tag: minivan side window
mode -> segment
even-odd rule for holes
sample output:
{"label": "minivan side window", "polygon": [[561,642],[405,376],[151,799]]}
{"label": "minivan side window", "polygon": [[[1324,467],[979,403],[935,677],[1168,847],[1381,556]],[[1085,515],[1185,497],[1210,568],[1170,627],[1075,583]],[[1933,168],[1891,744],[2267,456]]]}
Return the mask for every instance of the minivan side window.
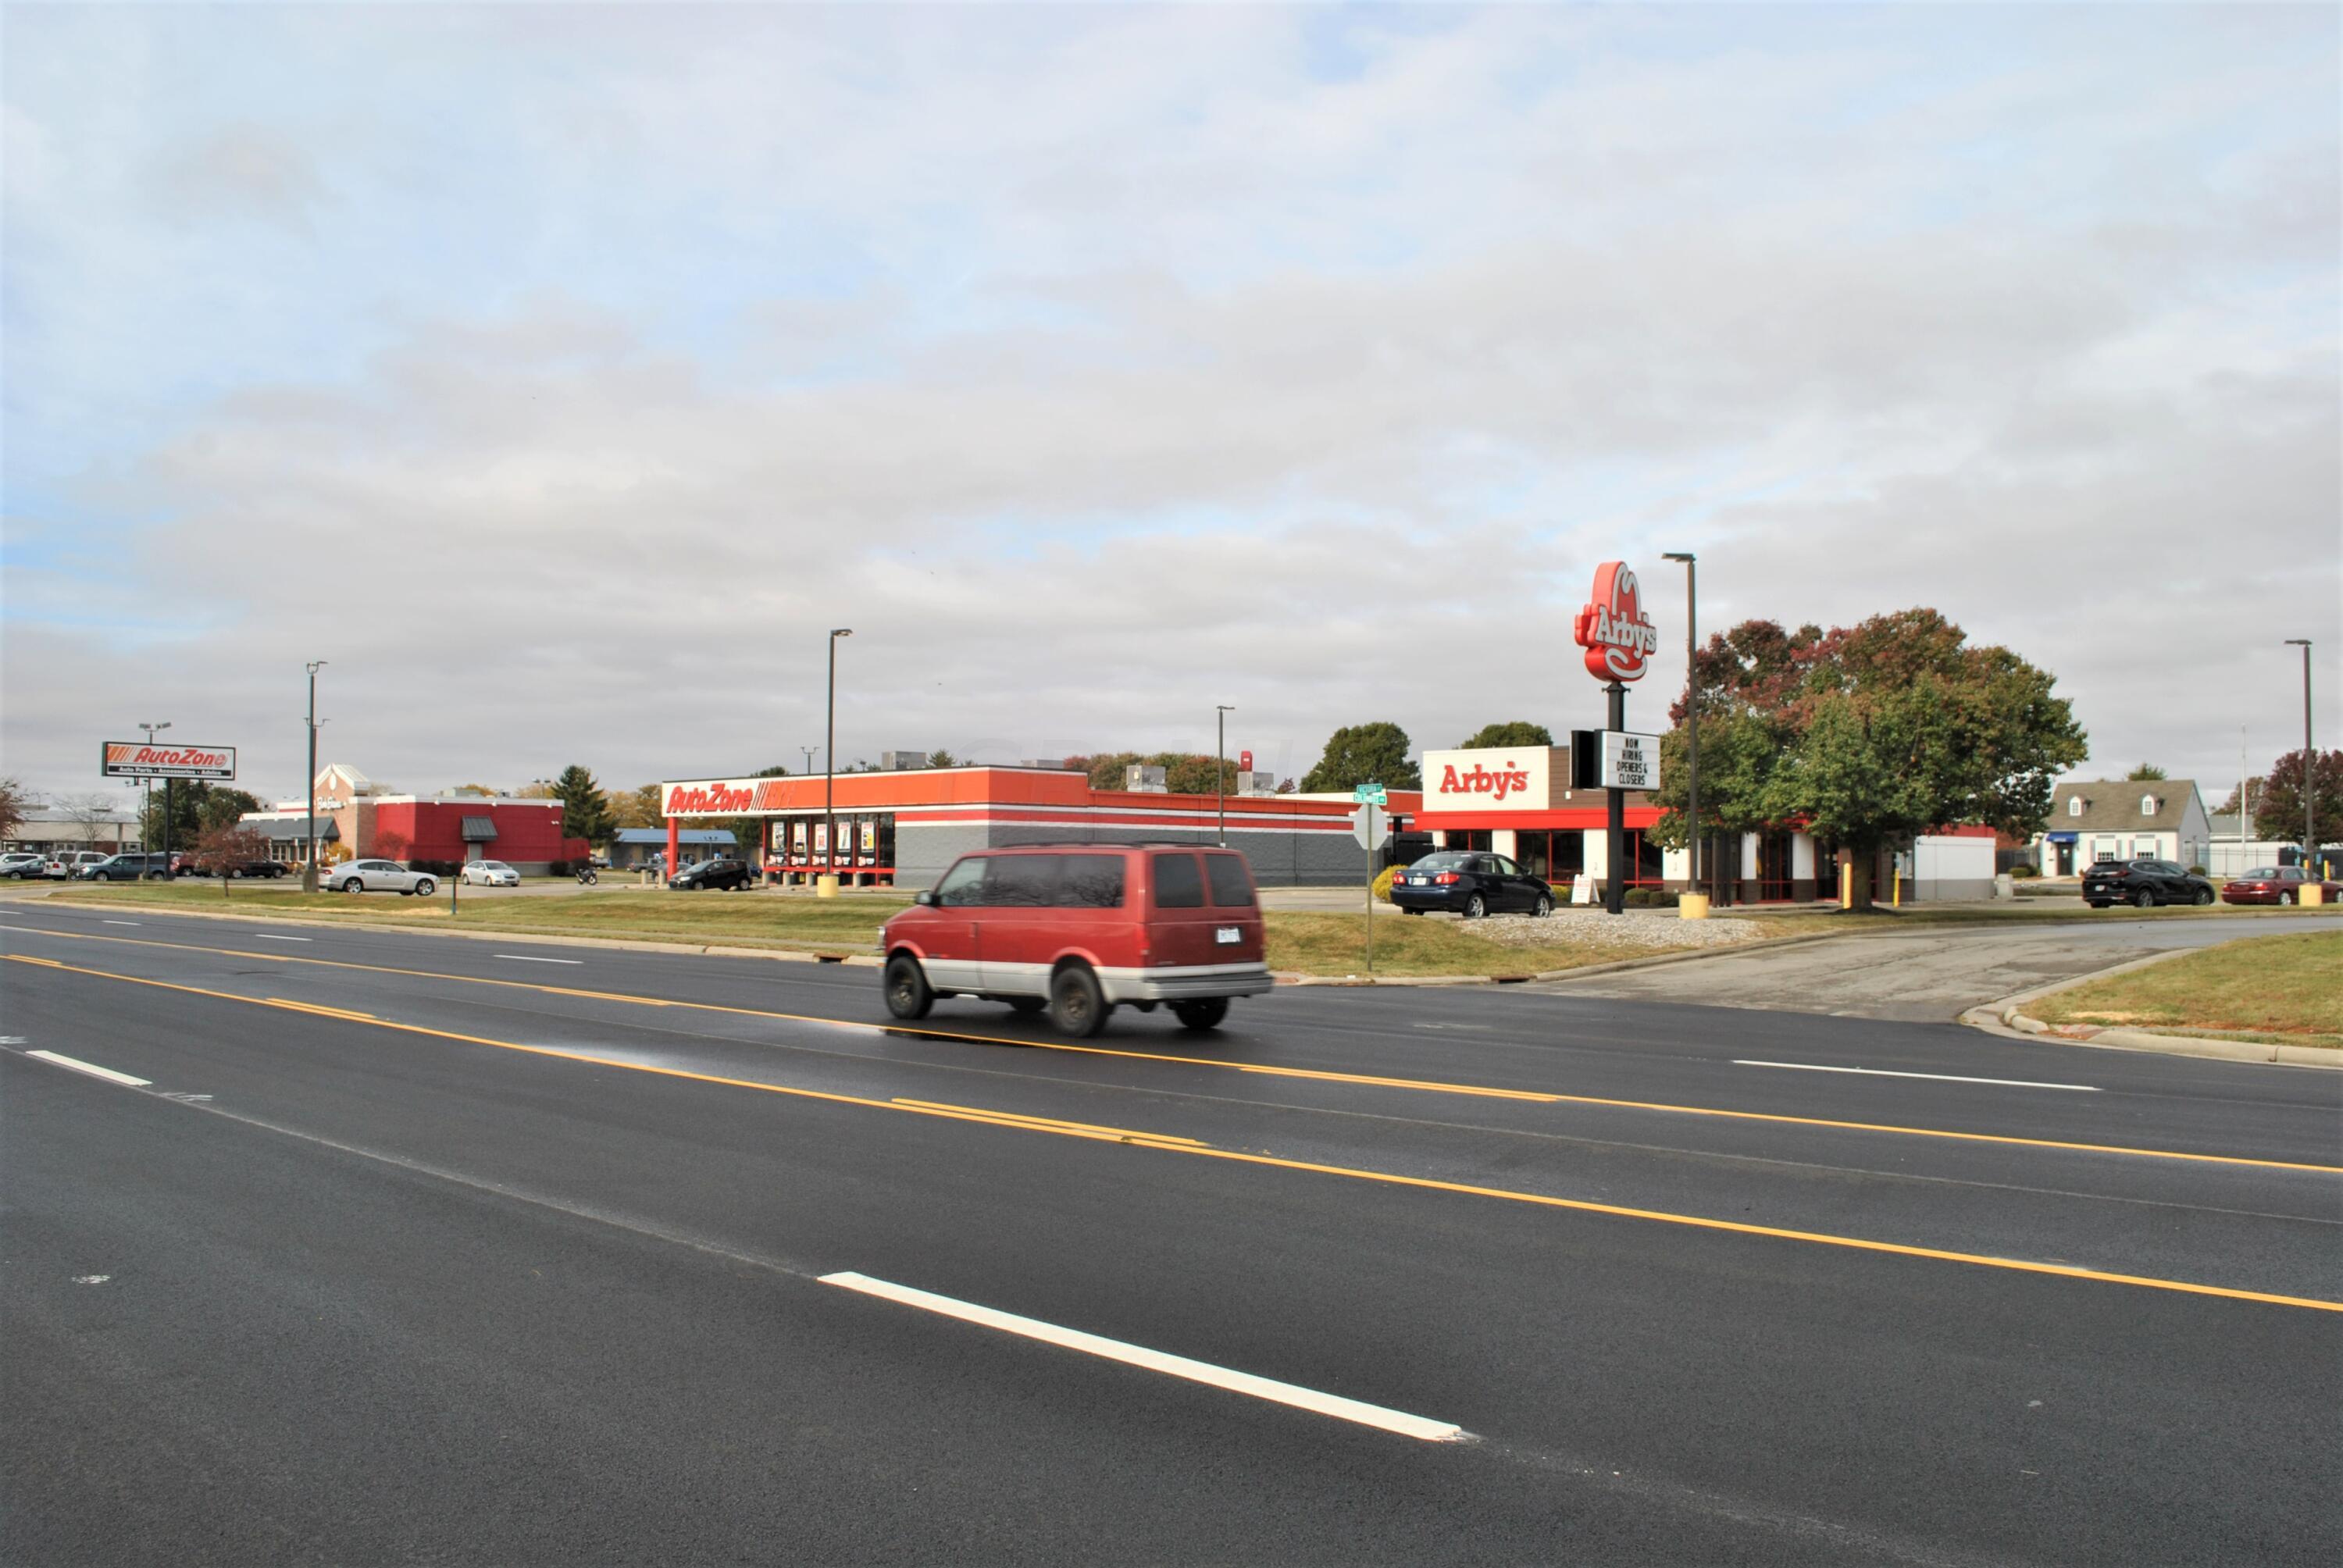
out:
{"label": "minivan side window", "polygon": [[1195,855],[1183,853],[1157,853],[1151,858],[1155,903],[1158,908],[1199,908],[1203,906],[1203,887]]}
{"label": "minivan side window", "polygon": [[1209,879],[1212,904],[1221,908],[1252,908],[1256,900],[1243,860],[1236,854],[1208,854],[1203,859]]}
{"label": "minivan side window", "polygon": [[938,884],[934,899],[938,905],[950,907],[977,905],[984,901],[984,883],[989,861],[983,859],[970,858],[957,862]]}
{"label": "minivan side window", "polygon": [[1124,856],[1118,854],[1071,854],[1058,858],[1063,869],[1060,901],[1065,907],[1107,909],[1121,907],[1124,901]]}
{"label": "minivan side window", "polygon": [[1051,855],[1022,855],[1000,856],[989,862],[982,901],[987,907],[1051,907],[1060,901],[1056,895],[1061,856]]}

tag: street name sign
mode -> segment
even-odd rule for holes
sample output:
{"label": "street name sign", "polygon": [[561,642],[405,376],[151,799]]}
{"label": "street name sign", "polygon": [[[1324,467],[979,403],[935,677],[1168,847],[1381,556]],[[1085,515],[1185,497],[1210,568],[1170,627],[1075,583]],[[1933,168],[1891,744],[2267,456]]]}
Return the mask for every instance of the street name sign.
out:
{"label": "street name sign", "polygon": [[1371,803],[1378,807],[1387,807],[1388,796],[1385,787],[1376,781],[1370,781],[1354,787],[1353,797],[1355,802]]}

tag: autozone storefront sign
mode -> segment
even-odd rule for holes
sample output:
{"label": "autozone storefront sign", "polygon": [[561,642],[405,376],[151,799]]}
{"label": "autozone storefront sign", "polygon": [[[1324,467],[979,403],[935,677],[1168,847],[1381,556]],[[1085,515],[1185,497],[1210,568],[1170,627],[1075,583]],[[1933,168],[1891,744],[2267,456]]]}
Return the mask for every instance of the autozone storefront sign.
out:
{"label": "autozone storefront sign", "polygon": [[190,745],[154,745],[142,742],[105,742],[102,747],[102,776],[110,777],[211,779],[234,779],[236,775],[235,747]]}
{"label": "autozone storefront sign", "polygon": [[779,807],[783,785],[780,779],[768,778],[675,784],[668,786],[663,810],[667,817],[719,816],[773,810]]}
{"label": "autozone storefront sign", "polygon": [[1423,789],[1422,809],[1425,814],[1548,811],[1554,804],[1554,754],[1548,748],[1533,748],[1426,751],[1423,767]]}

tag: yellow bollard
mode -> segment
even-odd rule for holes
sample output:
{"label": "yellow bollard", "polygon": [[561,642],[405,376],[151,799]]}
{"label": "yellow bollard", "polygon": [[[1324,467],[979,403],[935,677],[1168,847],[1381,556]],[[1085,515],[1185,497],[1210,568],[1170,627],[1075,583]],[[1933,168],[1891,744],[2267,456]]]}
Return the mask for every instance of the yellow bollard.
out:
{"label": "yellow bollard", "polygon": [[1900,909],[1901,900],[1902,874],[1899,868],[1894,874],[1893,890],[1891,908]]}
{"label": "yellow bollard", "polygon": [[2310,881],[2303,884],[2300,891],[2299,901],[2302,906],[2308,907],[2322,906],[2325,902],[2325,890],[2321,882]]}
{"label": "yellow bollard", "polygon": [[817,898],[832,899],[839,897],[839,878],[835,873],[825,873],[818,876],[816,889]]}
{"label": "yellow bollard", "polygon": [[1705,920],[1710,916],[1711,900],[1709,895],[1686,891],[1680,896],[1678,907],[1681,919],[1688,920]]}
{"label": "yellow bollard", "polygon": [[1843,910],[1852,909],[1852,889],[1853,869],[1851,864],[1842,863],[1840,867],[1838,907]]}

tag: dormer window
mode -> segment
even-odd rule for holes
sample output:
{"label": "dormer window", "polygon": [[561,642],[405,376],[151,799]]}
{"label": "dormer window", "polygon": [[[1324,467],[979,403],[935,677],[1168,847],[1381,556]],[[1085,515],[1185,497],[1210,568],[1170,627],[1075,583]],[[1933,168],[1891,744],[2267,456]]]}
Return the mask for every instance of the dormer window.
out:
{"label": "dormer window", "polygon": [[2084,813],[2085,802],[2081,796],[2070,796],[2068,802],[2068,813],[2070,817],[2078,818]]}
{"label": "dormer window", "polygon": [[2140,810],[2143,817],[2154,817],[2159,809],[2158,799],[2151,794],[2142,796]]}

